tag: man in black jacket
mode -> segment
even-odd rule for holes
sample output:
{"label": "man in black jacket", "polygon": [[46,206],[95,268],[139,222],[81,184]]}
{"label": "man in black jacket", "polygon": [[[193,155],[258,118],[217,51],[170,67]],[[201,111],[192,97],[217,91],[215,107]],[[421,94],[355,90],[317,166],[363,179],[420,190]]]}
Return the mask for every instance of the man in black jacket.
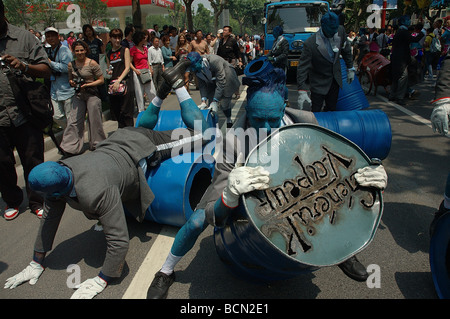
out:
{"label": "man in black jacket", "polygon": [[236,40],[232,35],[232,28],[229,26],[224,26],[223,29],[222,37],[220,40],[217,52],[217,54],[233,65],[235,68],[237,64],[242,65],[242,60],[240,56],[240,52],[239,47]]}
{"label": "man in black jacket", "polygon": [[392,67],[391,72],[392,82],[389,100],[393,101],[401,105],[405,105],[405,95],[407,94],[408,80],[408,66],[411,62],[410,44],[414,42],[419,42],[426,33],[426,30],[416,30],[418,36],[413,36],[409,30],[410,20],[408,16],[402,16],[398,21],[400,26],[393,39],[392,45],[391,62]]}

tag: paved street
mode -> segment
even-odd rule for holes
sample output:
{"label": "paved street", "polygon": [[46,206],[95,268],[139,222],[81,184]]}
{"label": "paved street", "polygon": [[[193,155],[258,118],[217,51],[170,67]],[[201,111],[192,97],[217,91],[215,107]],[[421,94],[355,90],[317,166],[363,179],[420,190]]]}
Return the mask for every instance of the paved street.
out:
{"label": "paved street", "polygon": [[[176,267],[176,280],[169,292],[168,299],[239,299],[244,298],[267,299],[361,299],[437,299],[428,262],[429,240],[428,228],[435,211],[442,199],[445,180],[450,167],[449,156],[450,140],[433,133],[429,120],[432,108],[429,102],[433,96],[432,83],[428,81],[417,86],[420,94],[416,100],[409,100],[407,105],[403,107],[388,101],[383,88],[379,87],[377,96],[367,96],[371,109],[381,109],[389,116],[392,132],[392,143],[390,154],[383,162],[389,177],[388,186],[384,193],[384,214],[373,242],[357,256],[365,266],[374,264],[380,267],[381,288],[369,288],[367,284],[353,281],[345,276],[338,267],[326,267],[292,279],[270,284],[256,284],[234,277],[220,260],[215,250],[212,227],[208,227],[200,237],[194,247]],[[46,259],[47,268],[35,286],[24,284],[12,290],[0,289],[0,299],[68,299],[74,291],[66,286],[70,273],[66,271],[69,264],[80,266],[82,281],[97,275],[105,258],[105,241],[102,233],[92,230],[95,222],[86,219],[82,213],[67,207],[54,243],[54,248]],[[140,224],[128,218],[131,242],[127,258],[127,271],[118,283],[111,284],[97,299],[145,298],[147,288],[168,253],[177,228],[146,221]],[[0,246],[0,282],[4,283],[7,278],[21,271],[31,261],[33,245],[39,221],[27,208],[27,204],[23,202],[21,215],[13,221],[0,220],[0,231],[2,235]],[[242,94],[232,114],[237,115],[245,104],[245,89],[241,86]],[[172,95],[163,103],[163,108],[171,109],[178,108],[176,97]],[[288,84],[290,104],[295,104],[297,99],[296,85]],[[60,157],[55,149],[48,149],[45,160],[56,160]],[[109,133],[118,128],[115,122],[107,121],[103,124]],[[192,96],[196,102],[200,103],[199,91],[192,89]],[[20,186],[25,185],[20,165],[18,170]],[[0,209],[5,206],[0,200]]]}

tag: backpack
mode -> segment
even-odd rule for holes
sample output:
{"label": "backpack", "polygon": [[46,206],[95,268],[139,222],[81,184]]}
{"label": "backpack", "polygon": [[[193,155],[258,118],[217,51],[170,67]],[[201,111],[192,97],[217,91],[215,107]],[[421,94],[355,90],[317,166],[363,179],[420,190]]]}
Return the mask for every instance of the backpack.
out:
{"label": "backpack", "polygon": [[430,52],[434,53],[439,52],[441,52],[441,44],[438,38],[436,36],[432,38],[432,41],[430,45]]}

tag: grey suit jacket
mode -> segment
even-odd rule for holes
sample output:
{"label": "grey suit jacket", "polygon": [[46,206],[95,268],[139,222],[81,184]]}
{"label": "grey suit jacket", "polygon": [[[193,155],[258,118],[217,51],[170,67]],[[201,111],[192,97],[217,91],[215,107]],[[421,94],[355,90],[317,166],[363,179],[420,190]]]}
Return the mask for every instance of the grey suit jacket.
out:
{"label": "grey suit jacket", "polygon": [[203,56],[206,61],[207,67],[210,73],[201,71],[196,73],[201,97],[214,98],[219,101],[224,97],[229,98],[236,92],[240,85],[240,82],[234,67],[220,56],[212,54]]}
{"label": "grey suit jacket", "polygon": [[342,86],[342,75],[340,61],[341,54],[348,69],[353,67],[351,48],[346,43],[346,36],[345,29],[340,25],[338,31],[331,40],[332,48],[336,48],[340,51],[335,53],[332,59],[320,34],[320,30],[310,37],[304,43],[303,50],[299,60],[297,71],[297,84],[299,90],[308,90],[306,82],[309,76],[309,91],[323,95],[327,94],[331,86],[333,77],[341,88]]}
{"label": "grey suit jacket", "polygon": [[44,202],[44,213],[35,243],[35,251],[42,252],[50,252],[61,219],[67,203],[73,208],[82,211],[87,218],[101,221],[107,242],[107,251],[102,271],[106,276],[120,277],[128,248],[129,238],[123,205],[127,208],[128,212],[141,222],[144,218],[146,210],[150,205],[154,198],[153,192],[150,190],[143,172],[138,163],[142,158],[150,156],[156,149],[153,140],[154,131],[143,128],[124,128],[118,130],[107,139],[97,145],[97,151],[59,161],[72,170],[76,197],[65,196],[61,198],[47,198]]}
{"label": "grey suit jacket", "polygon": [[[205,209],[206,220],[213,226],[223,226],[223,221],[216,220],[214,212],[214,204],[221,196],[224,189],[227,185],[229,172],[234,168],[238,153],[242,151],[245,157],[246,158],[255,145],[240,145],[232,131],[225,136],[225,138],[222,150],[217,150],[221,159],[216,161],[215,169],[213,179],[211,184],[206,191],[196,209]],[[284,121],[290,123],[307,123],[318,124],[317,120],[312,112],[294,109],[286,107]],[[245,130],[248,126],[247,117],[245,113],[238,118],[233,126],[236,133],[236,129],[241,128]]]}

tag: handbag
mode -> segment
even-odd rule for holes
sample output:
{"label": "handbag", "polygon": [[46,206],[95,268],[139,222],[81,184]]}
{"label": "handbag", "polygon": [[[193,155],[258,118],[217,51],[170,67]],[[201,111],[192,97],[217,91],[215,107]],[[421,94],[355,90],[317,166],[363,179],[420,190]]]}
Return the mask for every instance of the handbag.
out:
{"label": "handbag", "polygon": [[108,94],[115,96],[116,95],[122,95],[126,94],[127,90],[127,86],[125,81],[121,81],[119,85],[119,87],[117,91],[113,91],[113,87],[114,83],[118,80],[112,80],[108,86]]}
{"label": "handbag", "polygon": [[150,73],[149,69],[142,69],[138,71],[140,71],[140,75],[138,77],[141,83],[144,84],[145,84],[151,81],[152,79],[151,73]]}

